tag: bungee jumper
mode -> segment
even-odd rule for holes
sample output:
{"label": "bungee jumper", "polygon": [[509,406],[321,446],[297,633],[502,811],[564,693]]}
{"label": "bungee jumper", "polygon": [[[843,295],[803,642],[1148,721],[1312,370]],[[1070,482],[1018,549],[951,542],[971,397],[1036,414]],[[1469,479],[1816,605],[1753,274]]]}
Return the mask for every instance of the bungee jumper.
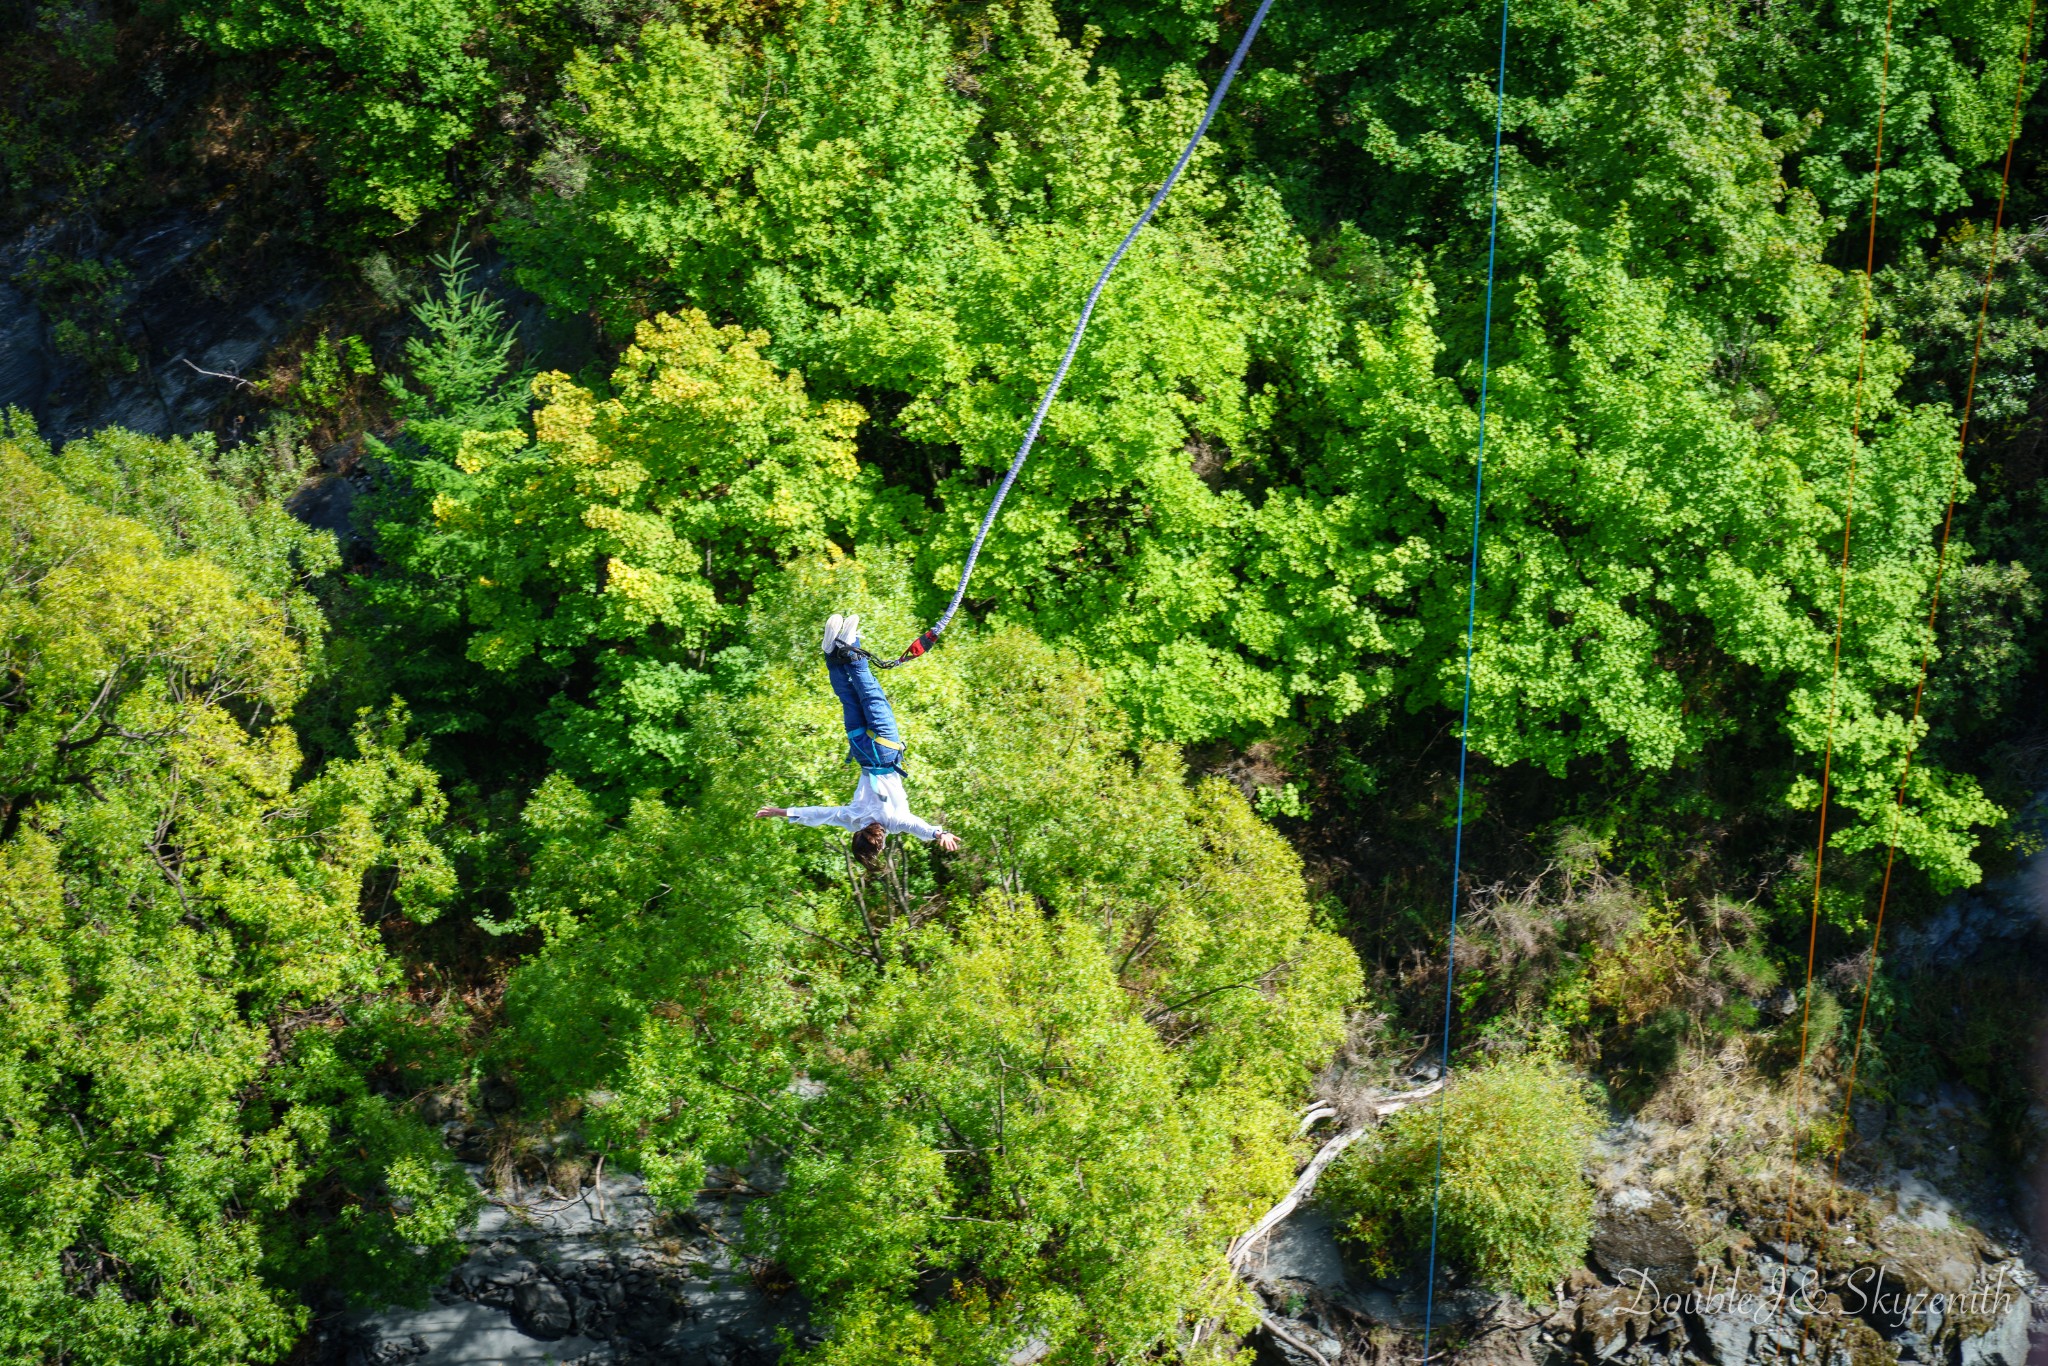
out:
{"label": "bungee jumper", "polygon": [[1274,1],[1260,0],[1194,131],[1171,170],[1101,270],[1085,300],[1059,364],[1043,392],[1017,452],[996,491],[971,543],[954,593],[938,619],[894,659],[873,655],[860,645],[858,616],[834,614],[826,623],[823,648],[832,685],[843,706],[851,760],[862,768],[862,778],[852,801],[843,807],[761,807],[755,815],[807,825],[837,825],[853,833],[853,854],[872,868],[891,832],[909,834],[951,852],[958,848],[958,838],[912,814],[902,784],[903,742],[887,698],[876,679],[872,668],[894,668],[932,651],[961,606],[985,541],[1041,430],[1081,344],[1090,318],[1115,268],[1167,198],[1207,132]]}
{"label": "bungee jumper", "polygon": [[852,832],[852,853],[872,869],[891,833],[907,834],[952,853],[959,848],[958,836],[913,814],[903,784],[902,764],[907,750],[889,701],[870,668],[868,656],[859,648],[859,616],[834,614],[826,622],[822,646],[832,688],[841,702],[850,760],[862,770],[854,798],[844,806],[786,808],[763,805],[755,816],[809,826],[834,825]]}

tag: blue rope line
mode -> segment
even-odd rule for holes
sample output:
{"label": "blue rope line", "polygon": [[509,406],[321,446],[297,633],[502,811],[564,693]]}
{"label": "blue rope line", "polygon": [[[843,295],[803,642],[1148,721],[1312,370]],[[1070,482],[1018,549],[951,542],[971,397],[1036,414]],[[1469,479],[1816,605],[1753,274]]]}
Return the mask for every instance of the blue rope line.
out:
{"label": "blue rope line", "polygon": [[[1021,444],[975,536],[956,590],[938,621],[919,641],[926,649],[949,624],[961,604],[986,537],[1039,434],[1044,421],[1074,359],[1091,315],[1112,273],[1138,235],[1156,213],[1190,161],[1215,116],[1274,0],[1262,0],[1213,92],[1202,119],[1170,173],[1103,268],[1088,296],[1056,372],[1045,390]],[[894,664],[915,657],[909,651]]]}
{"label": "blue rope line", "polygon": [[[1447,1085],[1450,1074],[1456,943],[1466,797],[1477,589],[1479,578],[1481,521],[1492,313],[1494,293],[1509,0],[1503,0],[1497,75],[1496,120],[1492,170],[1491,201],[1477,452],[1473,501],[1458,777],[1458,789],[1444,1003],[1441,1074]],[[1428,1363],[1433,1325],[1441,1204],[1446,1105],[1440,1097],[1437,1107],[1437,1125],[1422,1361]]]}

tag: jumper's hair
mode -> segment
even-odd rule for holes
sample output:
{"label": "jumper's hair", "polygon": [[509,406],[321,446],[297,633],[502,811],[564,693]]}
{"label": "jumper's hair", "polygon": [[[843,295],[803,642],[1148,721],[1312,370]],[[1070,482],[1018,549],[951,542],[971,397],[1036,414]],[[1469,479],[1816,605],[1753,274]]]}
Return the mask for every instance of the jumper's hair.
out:
{"label": "jumper's hair", "polygon": [[851,843],[853,855],[870,871],[875,871],[886,841],[887,829],[879,822],[872,822],[853,834]]}

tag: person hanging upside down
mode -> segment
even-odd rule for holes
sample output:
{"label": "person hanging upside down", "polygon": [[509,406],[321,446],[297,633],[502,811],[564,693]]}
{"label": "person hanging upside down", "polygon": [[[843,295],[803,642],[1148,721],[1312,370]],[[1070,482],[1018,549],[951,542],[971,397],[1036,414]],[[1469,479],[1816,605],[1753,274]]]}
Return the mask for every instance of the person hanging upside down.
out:
{"label": "person hanging upside down", "polygon": [[764,806],[756,812],[757,817],[782,819],[808,826],[835,825],[852,832],[853,854],[872,868],[890,833],[906,833],[952,853],[960,847],[957,836],[916,816],[910,809],[901,776],[905,747],[890,704],[864,656],[854,652],[859,643],[859,617],[834,614],[827,621],[822,646],[833,690],[842,703],[850,760],[861,768],[861,779],[852,800],[844,806],[787,808]]}

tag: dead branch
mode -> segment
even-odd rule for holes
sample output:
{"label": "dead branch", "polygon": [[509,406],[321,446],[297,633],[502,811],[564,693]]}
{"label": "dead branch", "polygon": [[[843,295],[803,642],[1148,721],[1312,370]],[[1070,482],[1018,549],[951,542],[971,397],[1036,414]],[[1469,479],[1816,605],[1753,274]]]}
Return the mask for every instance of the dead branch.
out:
{"label": "dead branch", "polygon": [[1305,1136],[1315,1125],[1323,1120],[1337,1117],[1338,1112],[1335,1107],[1326,1103],[1318,1103],[1304,1113],[1297,1131],[1297,1137]]}
{"label": "dead branch", "polygon": [[1323,1366],[1336,1366],[1322,1352],[1281,1326],[1280,1322],[1272,1315],[1261,1309],[1260,1314],[1261,1321],[1266,1330],[1277,1338],[1295,1348]]}
{"label": "dead branch", "polygon": [[1370,1116],[1367,1122],[1351,1126],[1325,1143],[1303,1169],[1293,1188],[1248,1230],[1230,1245],[1226,1259],[1234,1269],[1241,1271],[1250,1252],[1262,1238],[1311,1196],[1323,1172],[1350,1146],[1381,1119],[1441,1090],[1445,1082],[1440,1079],[1420,1088],[1366,1102]]}
{"label": "dead branch", "polygon": [[188,358],[179,356],[179,360],[199,375],[227,380],[253,393],[255,387],[253,383],[239,376],[227,373],[208,370],[198,366]]}

